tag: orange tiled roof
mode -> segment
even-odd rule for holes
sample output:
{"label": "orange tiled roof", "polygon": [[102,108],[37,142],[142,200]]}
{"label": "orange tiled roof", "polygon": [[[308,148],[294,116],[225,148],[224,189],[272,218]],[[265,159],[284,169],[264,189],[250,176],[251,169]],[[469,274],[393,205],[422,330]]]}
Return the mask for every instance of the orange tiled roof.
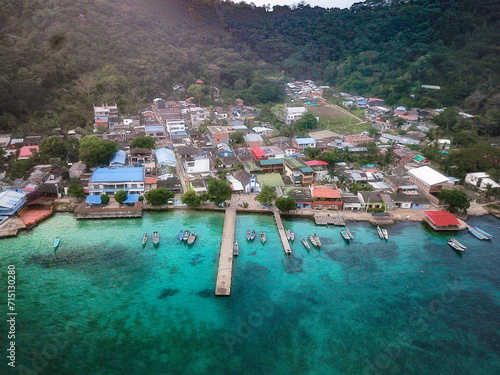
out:
{"label": "orange tiled roof", "polygon": [[341,195],[338,189],[336,189],[328,187],[324,187],[314,186],[313,188],[313,192],[312,196],[314,197],[321,198],[341,198]]}

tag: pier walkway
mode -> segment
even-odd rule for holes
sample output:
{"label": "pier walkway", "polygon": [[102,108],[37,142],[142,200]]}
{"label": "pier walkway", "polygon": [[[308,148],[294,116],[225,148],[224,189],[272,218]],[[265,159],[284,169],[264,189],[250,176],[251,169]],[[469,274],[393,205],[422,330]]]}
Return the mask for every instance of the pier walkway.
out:
{"label": "pier walkway", "polygon": [[233,196],[230,206],[226,209],[220,254],[215,293],[216,296],[229,296],[231,291],[231,284],[233,261],[233,251],[235,239],[236,211],[237,203]]}
{"label": "pier walkway", "polygon": [[280,214],[277,208],[274,208],[273,210],[276,223],[279,233],[283,246],[284,250],[287,255],[291,255],[292,251],[288,240],[286,236],[285,231]]}
{"label": "pier walkway", "polygon": [[344,226],[345,222],[342,214],[338,213],[332,214],[328,214],[328,216],[324,214],[322,214],[314,213],[314,218],[316,225],[327,225],[332,224],[338,226]]}

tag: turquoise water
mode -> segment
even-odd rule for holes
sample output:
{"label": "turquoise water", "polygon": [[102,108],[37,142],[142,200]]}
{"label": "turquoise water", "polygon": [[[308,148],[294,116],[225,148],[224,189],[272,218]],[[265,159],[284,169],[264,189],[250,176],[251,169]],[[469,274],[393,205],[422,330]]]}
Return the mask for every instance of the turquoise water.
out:
{"label": "turquoise water", "polygon": [[[500,374],[500,269],[498,220],[491,217],[473,218],[470,222],[495,235],[494,241],[481,242],[465,231],[452,234],[469,249],[461,255],[445,244],[450,235],[430,231],[422,223],[402,223],[389,227],[390,241],[380,240],[374,227],[366,223],[348,223],[356,238],[348,245],[335,227],[318,227],[308,220],[284,220],[284,226],[296,231],[293,260],[284,255],[273,218],[266,215],[237,215],[237,236],[241,255],[234,260],[232,294],[231,298],[217,298],[213,296],[224,216],[220,213],[177,212],[173,213],[148,213],[141,219],[78,221],[68,214],[55,215],[35,229],[14,238],[0,240],[1,294],[7,295],[7,265],[16,266],[16,371],[6,371],[8,360],[3,356],[0,373],[38,374],[424,374]],[[199,237],[193,247],[179,242],[176,235],[180,228],[197,231]],[[322,238],[322,250],[304,248],[299,238],[315,232]],[[268,243],[247,242],[244,231],[248,228],[266,231]],[[155,249],[150,241],[143,250],[141,243],[142,233],[160,230],[161,245]],[[0,343],[5,354],[8,325],[0,324]],[[52,249],[53,237],[60,235],[62,243],[55,255]]]}

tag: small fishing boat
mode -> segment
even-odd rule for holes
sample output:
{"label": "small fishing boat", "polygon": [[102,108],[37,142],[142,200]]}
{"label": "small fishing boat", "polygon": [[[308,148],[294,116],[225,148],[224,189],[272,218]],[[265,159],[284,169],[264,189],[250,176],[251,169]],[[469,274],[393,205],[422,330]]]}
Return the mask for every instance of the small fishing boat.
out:
{"label": "small fishing boat", "polygon": [[288,228],[286,231],[285,229],[285,233],[287,240],[290,240],[291,236],[290,234],[290,230]]}
{"label": "small fishing boat", "polygon": [[308,249],[310,249],[310,246],[306,239],[303,237],[302,236],[301,240],[304,246]]}
{"label": "small fishing boat", "polygon": [[247,240],[251,240],[251,232],[248,228],[246,231],[246,236]]}
{"label": "small fishing boat", "polygon": [[481,240],[490,240],[490,237],[482,233],[475,228],[471,227],[472,226],[467,225],[467,227],[470,233],[474,235],[477,238]]}
{"label": "small fishing boat", "polygon": [[178,235],[179,242],[180,241],[184,240],[183,239],[184,234],[184,230],[181,229]]}
{"label": "small fishing boat", "polygon": [[188,245],[192,245],[195,241],[197,237],[197,236],[195,232],[191,232],[187,241],[187,242]]}
{"label": "small fishing boat", "polygon": [[381,226],[377,226],[377,231],[380,238],[383,239],[384,237],[384,235],[381,228],[379,227]]}
{"label": "small fishing boat", "polygon": [[294,241],[295,237],[295,235],[294,231],[291,230],[290,233],[290,240],[293,241]]}
{"label": "small fishing boat", "polygon": [[53,246],[54,250],[57,250],[58,246],[59,248],[60,242],[60,237],[55,237],[54,241],[53,242]]}
{"label": "small fishing boat", "polygon": [[239,246],[237,241],[236,240],[233,248],[233,256],[238,256],[239,254]]}
{"label": "small fishing boat", "polygon": [[316,247],[318,246],[316,241],[312,235],[308,235],[308,238],[312,245]]}
{"label": "small fishing boat", "polygon": [[313,237],[318,247],[321,247],[321,242],[318,235],[315,232],[313,236]]}
{"label": "small fishing boat", "polygon": [[253,240],[255,239],[256,235],[256,231],[254,230],[253,229],[251,233],[250,240],[254,241]]}
{"label": "small fishing boat", "polygon": [[352,238],[353,240],[354,236],[349,230],[346,226],[345,228],[346,232],[350,238],[351,240]]}
{"label": "small fishing boat", "polygon": [[265,232],[260,232],[260,239],[262,243],[265,243],[267,239]]}
{"label": "small fishing boat", "polygon": [[189,235],[191,233],[187,230],[185,230],[182,238],[183,241],[187,241],[189,239]]}
{"label": "small fishing boat", "polygon": [[159,233],[158,231],[154,231],[152,234],[152,241],[155,246],[159,244],[160,238]]}
{"label": "small fishing boat", "polygon": [[142,238],[142,246],[145,246],[148,240],[148,233],[144,233],[144,234]]}
{"label": "small fishing boat", "polygon": [[389,239],[388,230],[386,229],[382,229],[382,232],[385,239],[387,240]]}
{"label": "small fishing boat", "polygon": [[351,239],[351,238],[346,229],[347,228],[343,228],[339,230],[341,231],[340,232],[342,236],[345,240],[349,242]]}
{"label": "small fishing boat", "polygon": [[456,240],[454,238],[450,238],[447,242],[452,248],[456,250],[461,252],[465,251],[466,247]]}
{"label": "small fishing boat", "polygon": [[490,238],[494,237],[494,236],[488,233],[476,226],[473,227],[473,228],[482,234]]}

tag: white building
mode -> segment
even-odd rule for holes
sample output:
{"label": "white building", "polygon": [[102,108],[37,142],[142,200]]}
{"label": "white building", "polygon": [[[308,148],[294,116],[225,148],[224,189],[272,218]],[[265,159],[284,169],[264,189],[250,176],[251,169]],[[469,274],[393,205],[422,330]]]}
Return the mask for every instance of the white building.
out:
{"label": "white building", "polygon": [[410,181],[419,187],[419,191],[430,194],[433,193],[438,193],[442,190],[449,189],[453,189],[454,182],[444,175],[436,171],[428,166],[422,166],[424,167],[414,168],[409,170],[408,173],[410,177]]}
{"label": "white building", "polygon": [[253,132],[254,132],[259,135],[264,136],[262,135],[267,135],[271,133],[272,133],[273,129],[268,128],[264,127],[257,127],[259,126],[252,128]]}
{"label": "white building", "polygon": [[287,109],[287,113],[286,124],[290,124],[298,120],[303,114],[307,112],[307,109],[304,107],[288,107]]}
{"label": "white building", "polygon": [[477,172],[473,173],[468,173],[465,178],[465,182],[477,188],[482,191],[485,191],[488,185],[489,184],[492,188],[496,188],[500,187],[500,185],[490,178],[488,174],[484,172]]}
{"label": "white building", "polygon": [[210,170],[210,162],[208,158],[204,156],[194,156],[196,157],[190,158],[184,162],[184,168],[186,172],[186,173],[191,174],[208,173]]}
{"label": "white building", "polygon": [[172,135],[172,134],[185,133],[186,129],[185,128],[185,121],[182,119],[168,119],[170,120],[166,120],[166,129],[168,133]]}

